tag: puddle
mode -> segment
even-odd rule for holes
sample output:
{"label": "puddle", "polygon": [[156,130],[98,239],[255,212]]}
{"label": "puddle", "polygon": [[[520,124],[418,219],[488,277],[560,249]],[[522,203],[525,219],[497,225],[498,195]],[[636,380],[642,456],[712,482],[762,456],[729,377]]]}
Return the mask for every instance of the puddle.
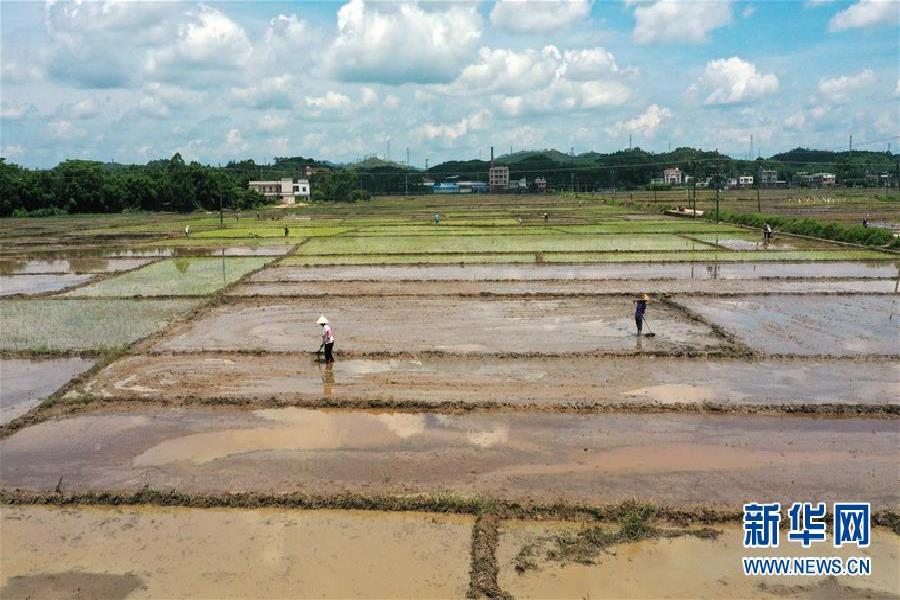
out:
{"label": "puddle", "polygon": [[8,259],[0,259],[0,274],[4,275],[27,274],[39,274],[52,273],[67,274],[104,273],[132,269],[143,265],[153,259],[115,259],[93,258],[55,258],[53,259],[24,259],[20,260]]}
{"label": "puddle", "polygon": [[272,303],[242,303],[220,307],[158,345],[161,350],[213,349],[218,350],[251,349],[302,351],[316,347],[319,333],[314,323],[320,314],[326,314],[334,324],[336,339],[335,350],[361,352],[441,351],[453,353],[488,352],[538,352],[543,353],[566,352],[715,349],[723,347],[724,342],[705,325],[685,319],[680,313],[658,304],[648,311],[649,326],[659,334],[654,338],[638,338],[634,335],[633,306],[628,297],[610,297],[601,302],[586,298],[493,300],[437,298],[424,303],[419,299],[407,297],[370,297],[348,302],[332,298],[310,301],[288,301]]}
{"label": "puddle", "polygon": [[253,275],[252,281],[337,281],[369,280],[392,281],[487,280],[534,280],[551,279],[555,280],[650,279],[752,279],[776,277],[876,277],[897,278],[900,264],[895,261],[877,262],[795,262],[735,263],[617,264],[560,266],[556,265],[511,266],[495,265],[405,267],[401,266],[281,267],[269,269]]}
{"label": "puddle", "polygon": [[99,573],[71,572],[52,572],[38,574],[12,577],[0,590],[0,595],[5,599],[13,599],[30,600],[36,598],[48,600],[54,599],[68,600],[104,598],[110,600],[124,600],[132,592],[143,587],[141,579],[131,573],[118,575]]}
{"label": "puddle", "polygon": [[316,597],[341,598],[403,597],[432,598],[464,597],[468,583],[469,545],[473,521],[471,517],[422,513],[386,513],[355,511],[309,511],[221,509],[72,507],[68,508],[10,506],[2,510],[0,594],[4,598],[32,597],[97,598],[272,598]]}
{"label": "puddle", "polygon": [[34,294],[57,291],[91,280],[95,275],[63,274],[30,274],[28,275],[16,275],[10,276],[0,275],[0,296],[19,294]]}
{"label": "puddle", "polygon": [[279,356],[277,360],[264,356],[242,355],[212,356],[144,356],[123,358],[106,368],[84,386],[84,394],[152,399],[159,397],[240,398],[273,398],[314,401],[322,397],[427,402],[491,402],[565,404],[577,402],[635,402],[686,403],[692,402],[793,404],[800,403],[900,403],[895,364],[891,361],[789,360],[767,360],[752,362],[730,359],[691,360],[656,358],[649,364],[642,358],[541,358],[523,359],[425,358],[418,360],[378,359],[338,360],[329,370],[309,356]]}
{"label": "puddle", "polygon": [[[500,587],[517,598],[759,598],[897,598],[900,578],[900,547],[896,534],[884,529],[873,529],[870,548],[845,547],[838,549],[820,544],[805,550],[798,544],[790,543],[788,551],[784,541],[779,549],[748,550],[743,547],[743,529],[734,525],[713,526],[722,533],[715,540],[684,536],[618,544],[597,552],[592,564],[558,561],[548,557],[557,535],[571,536],[583,526],[569,523],[536,523],[505,521],[502,525],[497,555]],[[868,576],[831,578],[803,577],[745,577],[742,572],[741,557],[746,556],[789,556],[867,556],[872,558],[872,574]],[[522,571],[516,569],[516,558],[524,548],[534,567]]]}
{"label": "puddle", "polygon": [[28,411],[71,379],[89,368],[96,362],[92,359],[68,358],[64,359],[32,360],[28,359],[0,359],[0,423],[6,423]]}
{"label": "puddle", "polygon": [[504,499],[602,503],[645,497],[666,506],[734,507],[749,497],[765,497],[775,501],[814,496],[825,503],[841,499],[849,489],[876,507],[894,507],[900,498],[896,485],[896,452],[900,434],[893,420],[645,414],[470,413],[456,414],[305,410],[294,408],[253,411],[192,407],[188,409],[142,409],[123,414],[91,414],[33,425],[0,441],[0,484],[7,489],[54,490],[62,474],[64,491],[166,489],[200,493],[253,491],[261,493],[425,493],[437,490],[461,494],[485,494]]}
{"label": "puddle", "polygon": [[754,349],[770,353],[784,353],[810,355],[823,354],[843,356],[873,354],[895,355],[900,351],[900,304],[895,296],[814,296],[773,296],[748,296],[737,299],[684,299],[679,302],[732,332]]}

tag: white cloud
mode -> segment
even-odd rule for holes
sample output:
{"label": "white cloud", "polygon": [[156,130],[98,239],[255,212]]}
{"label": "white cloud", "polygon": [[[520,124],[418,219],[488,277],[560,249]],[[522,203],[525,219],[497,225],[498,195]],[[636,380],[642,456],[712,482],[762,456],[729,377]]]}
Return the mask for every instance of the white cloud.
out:
{"label": "white cloud", "polygon": [[333,43],[327,59],[331,71],[339,80],[357,82],[379,82],[393,84],[408,82],[430,83],[451,81],[472,55],[482,32],[482,20],[475,5],[449,4],[440,9],[426,10],[420,5],[408,4],[367,4],[362,0],[352,0],[339,9],[337,16],[338,34]]}
{"label": "white cloud", "polygon": [[539,51],[529,49],[518,52],[513,50],[482,48],[479,52],[479,61],[466,67],[452,85],[440,89],[447,92],[468,95],[474,93],[513,93],[546,86],[557,76],[562,65],[562,56],[555,46],[549,45]]}
{"label": "white cloud", "polygon": [[290,140],[286,137],[281,137],[270,140],[270,146],[275,152],[280,154],[284,154],[288,152],[289,144]]}
{"label": "white cloud", "polygon": [[47,123],[47,131],[50,136],[56,139],[65,140],[81,138],[85,137],[88,133],[84,130],[76,127],[69,121],[63,120],[58,120]]}
{"label": "white cloud", "polygon": [[34,104],[28,103],[8,103],[4,102],[0,107],[0,118],[11,121],[16,121],[25,119],[37,113],[37,108]]}
{"label": "white cloud", "polygon": [[225,144],[231,152],[237,151],[240,152],[245,152],[249,147],[249,146],[244,139],[240,131],[236,128],[230,128],[225,135]]}
{"label": "white cloud", "polygon": [[490,19],[493,26],[517,33],[543,33],[570,26],[577,22],[585,20],[590,14],[591,4],[588,0],[558,0],[554,1],[540,0],[496,0],[490,15]]}
{"label": "white cloud", "polygon": [[788,116],[784,121],[784,125],[788,128],[802,130],[806,123],[806,118],[803,112],[801,111]]}
{"label": "white cloud", "polygon": [[877,79],[872,69],[865,69],[854,75],[820,79],[818,83],[818,88],[821,94],[827,99],[833,102],[842,102],[848,99],[848,96],[857,91],[862,90],[873,85]]}
{"label": "white cloud", "polygon": [[563,56],[566,77],[575,80],[588,80],[618,72],[618,67],[612,53],[601,47],[596,47],[591,49],[573,50],[566,50]]}
{"label": "white cloud", "polygon": [[244,88],[231,88],[231,98],[236,104],[259,109],[271,109],[275,108],[284,109],[292,108],[294,104],[294,99],[298,91],[298,81],[291,75],[281,75],[263,78]]}
{"label": "white cloud", "polygon": [[21,157],[25,154],[26,150],[23,146],[19,145],[4,145],[0,151],[0,156],[9,159],[16,159]]}
{"label": "white cloud", "polygon": [[74,120],[82,120],[95,118],[101,114],[101,108],[93,98],[86,98],[73,103],[59,106],[59,113],[64,115],[68,118]]}
{"label": "white cloud", "polygon": [[440,139],[452,142],[461,137],[473,131],[480,131],[486,129],[491,118],[491,114],[487,109],[482,109],[471,117],[466,117],[453,124],[426,124],[420,127],[417,132],[421,139],[431,140]]}
{"label": "white cloud", "polygon": [[748,18],[753,15],[756,11],[756,6],[748,4],[742,9],[741,14],[742,18]]}
{"label": "white cloud", "polygon": [[258,67],[284,69],[288,65],[295,67],[307,63],[314,54],[314,50],[321,47],[323,41],[320,32],[294,14],[288,15],[280,14],[271,19],[261,42],[254,47],[254,64]]}
{"label": "white cloud", "polygon": [[640,4],[634,9],[635,25],[633,32],[633,40],[639,44],[660,43],[702,43],[707,41],[709,32],[732,22],[731,0],[701,1],[659,0],[650,5]]}
{"label": "white cloud", "polygon": [[332,91],[328,91],[325,95],[316,97],[314,96],[306,96],[305,101],[307,106],[315,111],[324,111],[347,110],[351,108],[353,104],[349,97],[343,94]]}
{"label": "white cloud", "polygon": [[376,92],[371,88],[367,87],[363,87],[360,91],[360,103],[364,106],[371,106],[377,104],[378,100],[378,96]]}
{"label": "white cloud", "polygon": [[389,95],[385,97],[383,104],[386,109],[393,110],[398,109],[401,103],[400,100],[397,96],[393,95]]}
{"label": "white cloud", "polygon": [[636,116],[629,120],[616,122],[614,126],[607,128],[607,133],[612,136],[620,135],[623,133],[637,133],[648,137],[652,137],[662,124],[664,120],[671,118],[673,114],[671,110],[664,107],[660,107],[656,104],[652,104],[641,114]]}
{"label": "white cloud", "polygon": [[704,72],[699,81],[700,86],[708,92],[704,104],[733,104],[757,99],[767,94],[777,91],[779,84],[777,77],[773,74],[761,74],[754,65],[735,56],[727,59],[719,59],[708,62]]}
{"label": "white cloud", "polygon": [[520,95],[501,97],[499,103],[501,110],[509,116],[521,116],[531,114],[543,114],[595,109],[623,104],[630,96],[630,90],[618,81],[603,81],[575,82],[557,78],[549,86]]}
{"label": "white cloud", "polygon": [[266,113],[260,117],[257,122],[257,128],[262,131],[267,132],[272,132],[282,130],[286,127],[289,122],[287,116],[270,113]]}
{"label": "white cloud", "polygon": [[[11,59],[5,58],[0,67],[0,79],[5,83],[26,83],[38,80],[42,78],[43,74],[42,70],[35,64],[28,61]],[[4,49],[4,53],[9,52]]]}
{"label": "white cloud", "polygon": [[202,87],[211,80],[232,74],[247,64],[253,49],[244,29],[219,10],[202,4],[198,11],[186,13],[186,21],[179,24],[176,30],[175,39],[168,44],[157,48],[148,53],[145,64],[146,73],[154,79],[161,81],[178,81]]}
{"label": "white cloud", "polygon": [[828,29],[833,33],[855,28],[865,28],[880,25],[888,25],[896,27],[900,20],[900,4],[895,0],[859,0],[859,1],[834,15],[829,22]]}

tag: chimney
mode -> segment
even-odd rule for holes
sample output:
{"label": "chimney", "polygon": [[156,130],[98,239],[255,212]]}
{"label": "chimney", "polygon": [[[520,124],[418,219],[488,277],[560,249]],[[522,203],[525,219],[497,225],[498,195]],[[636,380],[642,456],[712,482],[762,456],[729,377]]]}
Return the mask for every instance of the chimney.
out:
{"label": "chimney", "polygon": [[494,149],[492,145],[491,147],[491,166],[493,169],[494,165]]}

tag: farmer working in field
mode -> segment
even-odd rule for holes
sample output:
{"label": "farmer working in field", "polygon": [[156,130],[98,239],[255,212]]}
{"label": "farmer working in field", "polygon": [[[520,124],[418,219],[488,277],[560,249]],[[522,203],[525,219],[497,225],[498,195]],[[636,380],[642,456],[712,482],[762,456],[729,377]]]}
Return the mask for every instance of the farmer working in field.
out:
{"label": "farmer working in field", "polygon": [[316,323],[322,327],[322,344],[319,350],[321,351],[324,347],[324,357],[326,365],[334,362],[333,353],[334,337],[333,330],[329,323],[328,319],[322,314]]}
{"label": "farmer working in field", "polygon": [[650,299],[647,294],[643,294],[640,298],[633,300],[636,306],[635,315],[635,321],[637,329],[637,335],[641,337],[645,311],[646,311],[647,303]]}

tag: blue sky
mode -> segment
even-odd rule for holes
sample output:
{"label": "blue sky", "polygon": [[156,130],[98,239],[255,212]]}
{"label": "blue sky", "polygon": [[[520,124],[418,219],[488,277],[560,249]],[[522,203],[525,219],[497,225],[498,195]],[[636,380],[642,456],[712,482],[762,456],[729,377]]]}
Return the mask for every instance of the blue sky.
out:
{"label": "blue sky", "polygon": [[491,144],[501,153],[540,148],[611,151],[633,144],[655,152],[686,144],[746,156],[752,134],[755,148],[765,156],[797,146],[844,148],[852,130],[855,147],[881,149],[900,146],[898,116],[900,101],[900,0],[693,1],[689,0],[418,2],[148,2],[95,0],[90,2],[0,2],[0,99],[0,155],[27,166],[50,166],[68,157],[141,163],[180,152],[185,158],[211,164],[249,157],[264,163],[276,156],[307,156],[344,162],[375,154],[403,162],[408,147],[413,165],[488,155]]}

